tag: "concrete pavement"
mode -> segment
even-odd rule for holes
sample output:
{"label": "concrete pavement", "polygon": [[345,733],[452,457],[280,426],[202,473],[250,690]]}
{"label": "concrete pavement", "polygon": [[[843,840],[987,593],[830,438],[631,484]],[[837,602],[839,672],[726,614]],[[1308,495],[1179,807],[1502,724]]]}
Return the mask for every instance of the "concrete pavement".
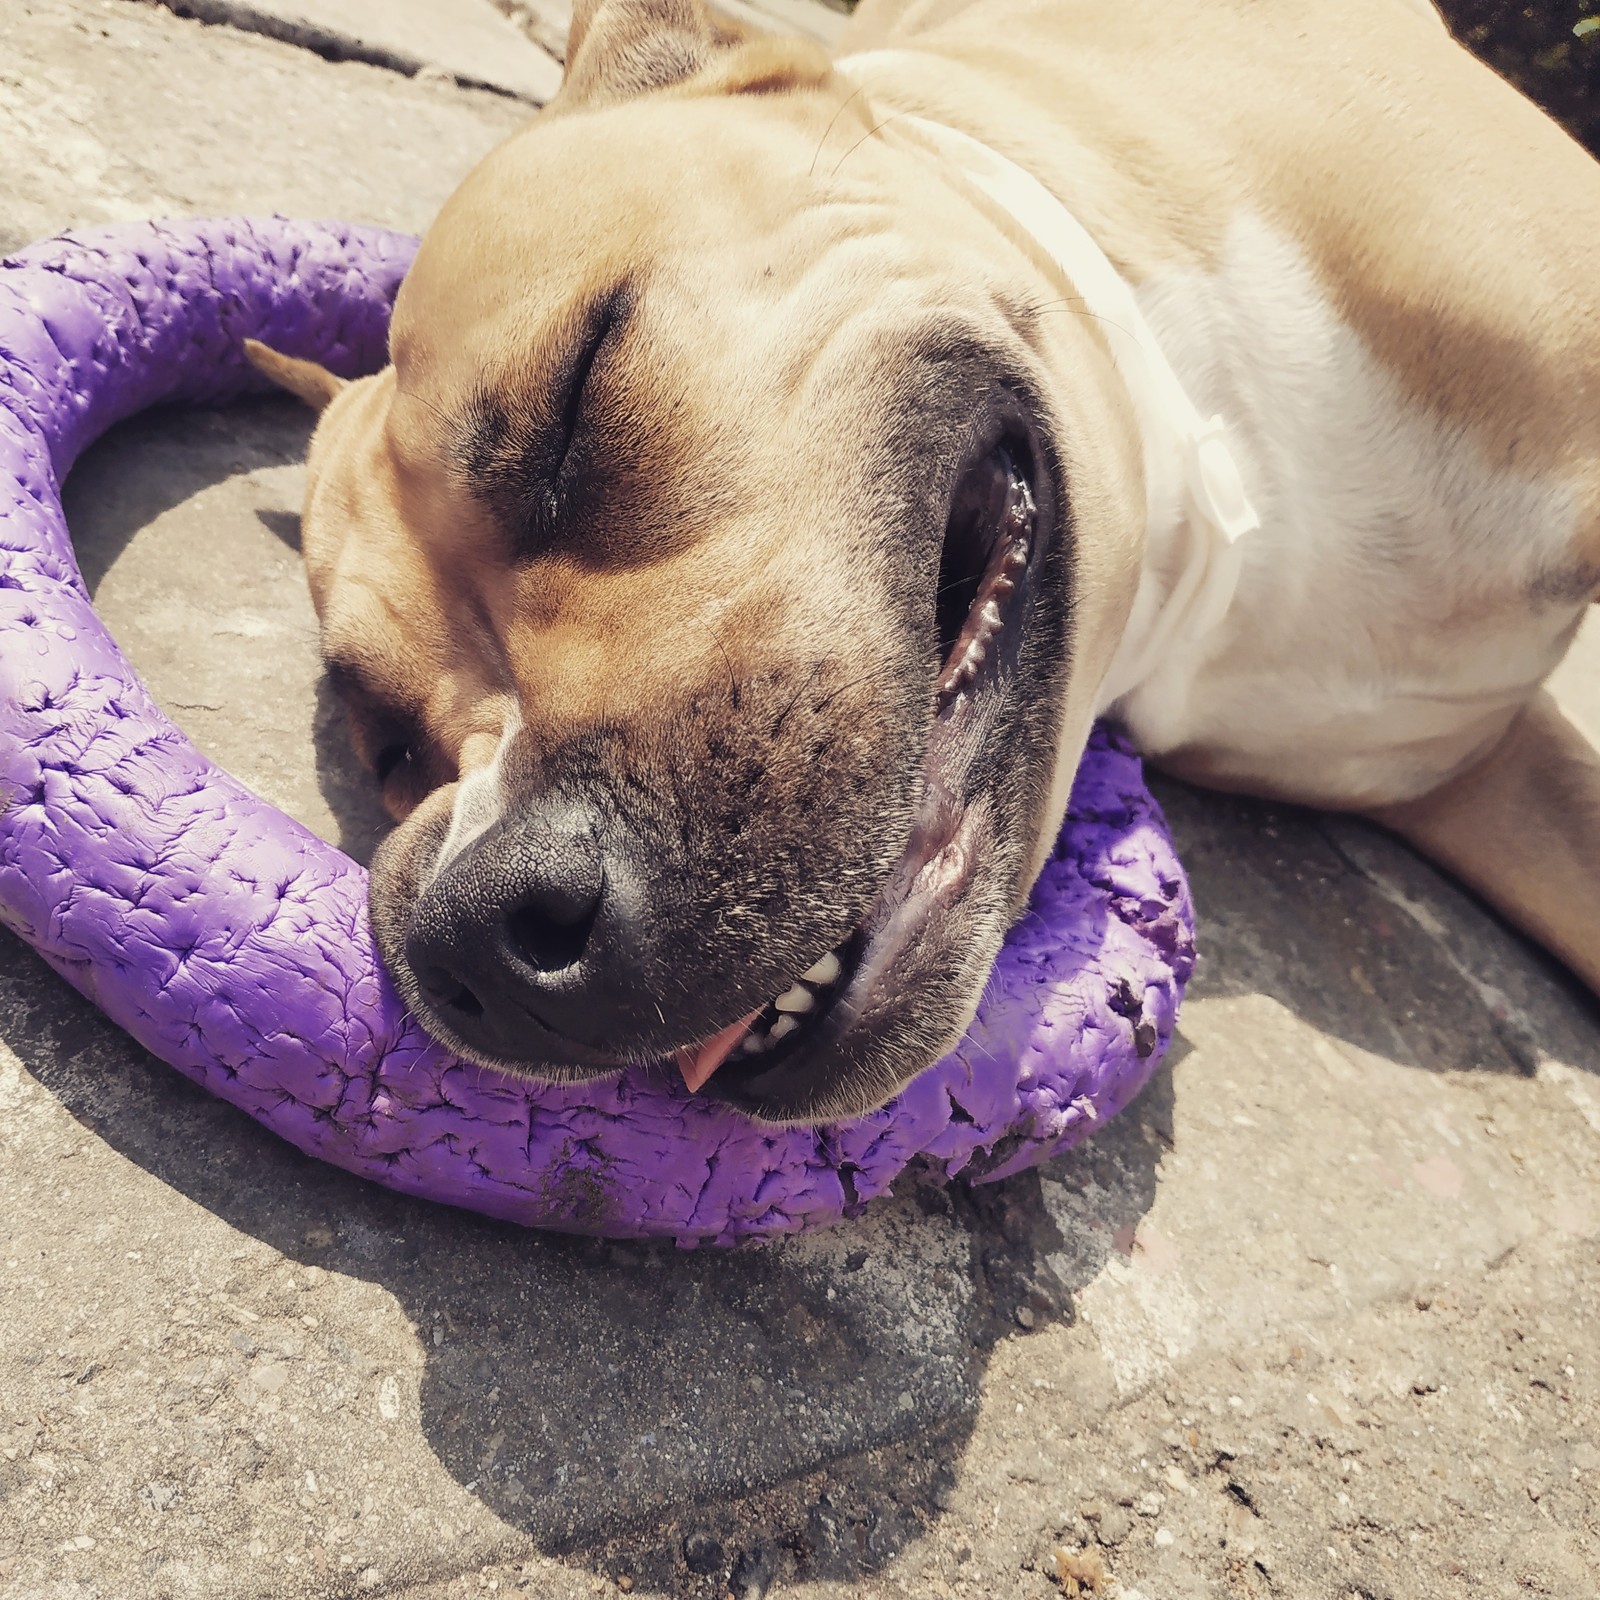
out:
{"label": "concrete pavement", "polygon": [[[1074,1156],[985,1192],[912,1185],[859,1223],[783,1246],[719,1255],[546,1238],[400,1198],[308,1161],[141,1053],[8,937],[0,935],[0,1594],[8,1600],[503,1595],[1037,1600],[1062,1593],[1419,1600],[1538,1595],[1584,1600],[1600,1587],[1600,1021],[1593,1001],[1467,898],[1374,829],[1160,784],[1200,908],[1203,958],[1170,1060],[1138,1104]],[[459,72],[383,69],[125,0],[2,0],[0,238],[8,245],[76,223],[178,212],[281,211],[421,227],[469,164],[527,113],[510,95],[462,87]],[[379,823],[321,688],[295,544],[307,417],[286,400],[135,420],[89,455],[69,484],[69,508],[95,598],[160,701],[209,752],[317,830],[364,854]],[[1600,646],[1583,639],[1562,691],[1588,705]],[[441,0],[478,26],[489,1]]]}

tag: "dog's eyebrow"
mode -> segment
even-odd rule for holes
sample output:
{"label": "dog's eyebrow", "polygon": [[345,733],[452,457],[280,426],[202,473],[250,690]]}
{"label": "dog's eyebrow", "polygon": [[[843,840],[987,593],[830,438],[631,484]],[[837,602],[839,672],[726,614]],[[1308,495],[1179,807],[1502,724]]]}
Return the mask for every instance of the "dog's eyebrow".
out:
{"label": "dog's eyebrow", "polygon": [[470,493],[496,511],[514,540],[518,556],[533,554],[553,533],[560,514],[562,472],[590,419],[585,415],[590,379],[605,346],[625,329],[637,300],[632,283],[625,279],[590,299],[580,313],[567,319],[556,337],[556,352],[540,366],[553,375],[523,403],[485,386],[475,391],[455,420],[455,463]]}

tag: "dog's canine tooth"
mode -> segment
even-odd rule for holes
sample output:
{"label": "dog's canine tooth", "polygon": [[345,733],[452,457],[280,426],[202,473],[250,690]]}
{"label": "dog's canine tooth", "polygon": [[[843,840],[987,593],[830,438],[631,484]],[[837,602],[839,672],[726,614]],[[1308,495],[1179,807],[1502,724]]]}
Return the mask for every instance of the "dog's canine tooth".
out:
{"label": "dog's canine tooth", "polygon": [[768,1033],[767,1037],[770,1042],[776,1042],[786,1037],[797,1030],[799,1026],[797,1018],[791,1015],[783,1015],[773,1024]]}
{"label": "dog's canine tooth", "polygon": [[801,976],[803,981],[818,986],[826,986],[836,982],[842,971],[842,965],[836,953],[828,952]]}
{"label": "dog's canine tooth", "polygon": [[816,1002],[810,990],[800,984],[796,984],[775,999],[772,1003],[776,1010],[784,1013],[803,1014],[810,1011]]}

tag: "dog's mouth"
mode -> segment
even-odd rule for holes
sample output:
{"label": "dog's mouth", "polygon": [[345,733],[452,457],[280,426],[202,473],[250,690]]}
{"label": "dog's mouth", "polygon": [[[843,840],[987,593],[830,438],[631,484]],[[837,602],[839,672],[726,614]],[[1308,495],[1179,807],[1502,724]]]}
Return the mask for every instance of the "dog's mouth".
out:
{"label": "dog's mouth", "polygon": [[909,841],[872,905],[847,936],[758,1009],[705,1040],[676,1052],[675,1062],[691,1092],[710,1084],[715,1095],[760,1114],[795,1101],[795,1083],[811,1060],[893,1003],[897,968],[936,916],[959,900],[972,883],[984,854],[989,812],[970,785],[973,768],[995,723],[994,712],[1019,649],[1029,583],[1041,540],[1027,442],[1007,437],[963,473],[951,503],[941,555],[936,610],[938,645],[932,688],[932,719],[921,773],[921,788]]}

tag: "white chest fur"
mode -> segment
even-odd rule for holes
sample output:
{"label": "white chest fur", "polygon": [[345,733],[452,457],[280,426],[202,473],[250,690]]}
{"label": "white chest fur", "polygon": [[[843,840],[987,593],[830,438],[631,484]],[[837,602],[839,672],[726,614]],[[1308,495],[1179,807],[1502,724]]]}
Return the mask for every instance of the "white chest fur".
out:
{"label": "white chest fur", "polygon": [[[1471,439],[1420,410],[1337,314],[1299,249],[1252,216],[1233,227],[1220,271],[1171,274],[1142,284],[1138,303],[1199,410],[1219,413],[1262,526],[1239,543],[1240,575],[1232,604],[1219,626],[1177,632],[1113,708],[1151,755],[1183,750],[1216,779],[1342,805],[1398,799],[1425,790],[1499,732],[1526,694],[1557,662],[1583,609],[1581,600],[1536,600],[1538,576],[1559,564],[1578,524],[1575,499],[1562,483],[1531,480],[1491,466]],[[1153,532],[1133,627],[1157,612],[1188,542],[1182,527]]]}

